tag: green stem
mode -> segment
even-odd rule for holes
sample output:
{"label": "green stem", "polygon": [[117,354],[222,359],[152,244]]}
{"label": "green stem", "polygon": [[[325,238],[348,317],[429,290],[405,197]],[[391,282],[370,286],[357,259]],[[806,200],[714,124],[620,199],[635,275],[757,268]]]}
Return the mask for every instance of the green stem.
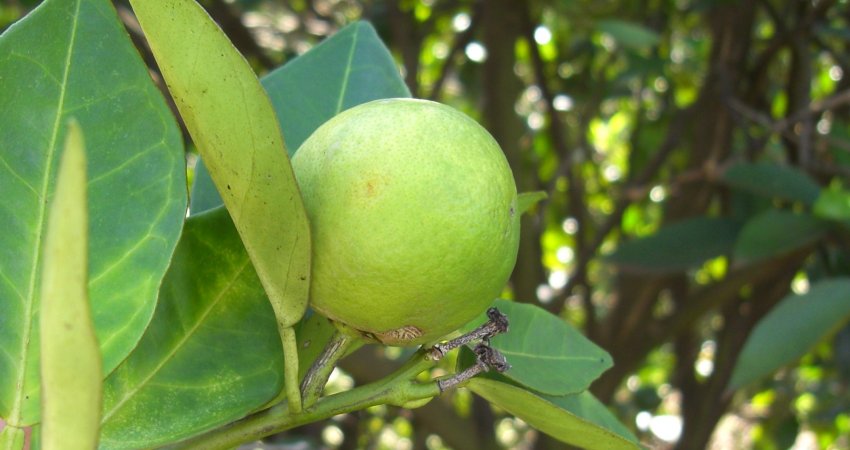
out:
{"label": "green stem", "polygon": [[435,364],[421,350],[398,371],[379,381],[319,399],[315,404],[296,414],[287,404],[281,404],[226,426],[171,446],[170,449],[223,449],[232,448],[244,443],[255,441],[264,437],[298,426],[326,419],[339,414],[347,413],[382,404],[398,405],[440,395],[440,389],[437,382],[419,383],[414,380],[416,375]]}
{"label": "green stem", "polygon": [[349,349],[353,346],[358,346],[363,344],[362,340],[349,334],[336,329],[330,340],[326,345],[321,355],[314,361],[301,383],[301,394],[303,398],[303,404],[304,408],[308,408],[317,402],[321,395],[325,385],[336,365],[337,361],[347,354]]}
{"label": "green stem", "polygon": [[284,357],[284,378],[285,390],[289,407],[295,414],[302,410],[302,401],[299,386],[298,374],[299,370],[298,350],[295,330],[291,327],[281,329],[281,335]]}

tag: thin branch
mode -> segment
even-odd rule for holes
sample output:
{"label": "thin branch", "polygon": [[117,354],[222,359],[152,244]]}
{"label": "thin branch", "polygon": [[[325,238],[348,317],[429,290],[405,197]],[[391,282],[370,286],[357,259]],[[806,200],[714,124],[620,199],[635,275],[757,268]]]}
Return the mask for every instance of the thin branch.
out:
{"label": "thin branch", "polygon": [[440,75],[434,84],[428,97],[431,100],[438,101],[442,93],[443,87],[455,65],[458,56],[472,40],[481,22],[483,2],[477,2],[475,3],[469,27],[462,32],[455,35],[454,41],[441,70]]}

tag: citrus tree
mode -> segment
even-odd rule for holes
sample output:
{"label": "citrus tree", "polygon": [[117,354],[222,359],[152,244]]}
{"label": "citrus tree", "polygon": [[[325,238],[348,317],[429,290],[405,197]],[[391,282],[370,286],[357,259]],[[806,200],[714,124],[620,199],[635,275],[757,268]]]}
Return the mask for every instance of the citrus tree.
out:
{"label": "citrus tree", "polygon": [[[586,389],[612,362],[611,357],[564,321],[532,305],[497,299],[515,260],[519,216],[542,197],[534,193],[517,194],[504,157],[493,139],[471,119],[442,105],[401,99],[410,96],[389,54],[368,22],[356,22],[300,57],[260,79],[211,18],[192,0],[136,0],[131,3],[172,99],[200,157],[187,171],[181,130],[108,0],[47,0],[0,35],[0,226],[3,230],[0,261],[0,389],[0,448],[228,448],[298,426],[380,404],[414,408],[447,391],[464,387],[560,441],[591,448],[638,448],[637,439]],[[339,391],[324,389],[335,365],[358,345],[403,344],[398,357],[407,360],[378,380]],[[355,179],[369,178],[361,194],[372,196],[395,176],[403,186],[383,210],[345,202],[352,186],[340,171]],[[389,246],[397,258],[370,268],[368,255]],[[412,306],[404,290],[433,292],[439,293]],[[470,164],[444,167],[433,162],[434,154]],[[428,224],[429,212],[449,208],[448,219]],[[387,152],[413,147],[417,152],[401,153],[401,163],[387,160]],[[404,171],[371,173],[389,164],[402,164]],[[360,116],[357,111],[381,116],[341,127]],[[433,109],[441,114],[433,125],[421,119]],[[455,252],[469,258],[462,264],[450,259]],[[313,312],[311,294],[322,295]],[[359,145],[367,151],[354,165]],[[431,185],[415,177],[425,171]],[[367,139],[360,134],[376,125]]]}

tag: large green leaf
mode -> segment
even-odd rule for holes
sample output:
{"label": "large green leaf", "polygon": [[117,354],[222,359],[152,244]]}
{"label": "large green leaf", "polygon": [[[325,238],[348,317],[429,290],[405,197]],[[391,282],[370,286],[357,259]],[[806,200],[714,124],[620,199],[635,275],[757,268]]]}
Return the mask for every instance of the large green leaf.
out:
{"label": "large green leaf", "polygon": [[744,226],[734,247],[734,258],[736,264],[750,264],[787,253],[810,244],[819,239],[828,231],[829,227],[827,223],[808,214],[771,209],[749,220]]}
{"label": "large green leaf", "polygon": [[722,180],[730,186],[762,196],[797,201],[810,205],[817,199],[821,188],[811,177],[795,168],[768,162],[760,163],[738,163],[728,168],[723,175]]}
{"label": "large green leaf", "polygon": [[[383,98],[410,97],[410,93],[403,81],[391,55],[368,22],[357,22],[344,28],[303,55],[265,76],[262,81],[277,114],[289,154],[293,155],[308,136],[323,123],[337,114],[356,105]],[[199,161],[192,193],[192,214],[223,204],[211,181],[207,170],[203,163]]]}
{"label": "large green leaf", "polygon": [[512,368],[502,375],[517,383],[538,392],[550,395],[560,395],[573,394],[587,389],[591,382],[612,366],[612,360],[609,354],[589,340],[567,322],[534,305],[502,300],[497,300],[493,305],[509,318],[509,332],[494,337],[490,344],[504,354]]}
{"label": "large green leaf", "polygon": [[740,227],[739,222],[725,218],[697,217],[665,226],[652,235],[621,244],[613,253],[607,256],[607,261],[617,265],[624,269],[639,272],[676,272],[696,268],[707,260],[731,252]]}
{"label": "large green leaf", "polygon": [[281,390],[283,381],[283,358],[273,312],[236,231],[226,211],[221,208],[190,218],[164,281],[154,318],[135,352],[104,382],[104,410],[101,443],[105,448],[146,448],[189,436],[239,418],[268,401]]}
{"label": "large green leaf", "polygon": [[55,195],[51,204],[45,241],[45,253],[41,288],[40,335],[41,348],[42,416],[41,436],[43,448],[47,450],[76,449],[85,450],[94,448],[98,442],[102,392],[102,366],[99,346],[96,339],[88,296],[88,232],[86,160],[82,133],[75,121],[69,127],[65,146],[58,173]]}
{"label": "large green leaf", "polygon": [[310,268],[310,230],[298,187],[286,154],[279,126],[271,103],[248,63],[218,26],[194,0],[133,0],[131,3],[174,100],[198,150],[202,156],[232,218],[273,307],[281,332],[299,322],[307,308]]}
{"label": "large green leaf", "polygon": [[738,388],[769,374],[782,367],[795,361],[807,352],[820,340],[835,331],[850,319],[850,278],[837,278],[819,282],[811,287],[808,293],[801,295],[790,295],[785,298],[759,322],[745,344],[738,359],[730,383],[731,388]]}
{"label": "large green leaf", "polygon": [[478,377],[469,381],[468,388],[488,401],[500,407],[539,430],[563,442],[584,448],[614,450],[640,448],[637,439],[608,411],[606,407],[588,392],[566,396],[547,396],[534,393],[508,383]]}
{"label": "large green leaf", "polygon": [[184,219],[186,206],[185,167],[181,134],[157,88],[151,83],[148,72],[108,0],[47,0],[0,36],[0,202],[0,346],[0,413],[13,427],[37,423],[39,398],[38,288],[48,203],[53,194],[60,147],[66,133],[64,123],[73,115],[86,132],[90,227],[89,293],[97,335],[102,349],[104,374],[110,372],[135,346],[153,314],[158,287],[166,270]]}

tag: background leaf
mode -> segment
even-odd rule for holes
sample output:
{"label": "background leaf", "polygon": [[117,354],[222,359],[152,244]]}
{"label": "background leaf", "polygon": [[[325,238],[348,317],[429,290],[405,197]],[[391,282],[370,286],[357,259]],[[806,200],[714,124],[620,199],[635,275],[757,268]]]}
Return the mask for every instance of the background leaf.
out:
{"label": "background leaf", "polygon": [[40,330],[43,421],[41,429],[43,449],[93,449],[98,442],[102,392],[102,366],[99,346],[95,335],[88,295],[88,232],[86,160],[82,133],[77,122],[71,122],[68,127],[66,143],[58,172],[55,195],[51,204],[45,241],[45,251],[41,290]]}
{"label": "background leaf", "polygon": [[808,293],[801,295],[790,295],[786,297],[758,323],[745,344],[739,356],[730,381],[730,388],[738,388],[769,374],[782,367],[797,360],[818,342],[850,319],[850,278],[836,278],[818,282],[811,287]]}
{"label": "background leaf", "polygon": [[[397,67],[389,51],[379,38],[373,27],[367,22],[360,21],[347,26],[306,53],[280,68],[269,73],[262,80],[277,115],[290,157],[294,154],[306,138],[323,123],[342,111],[366,102],[383,98],[410,97],[410,93],[399,74]],[[223,204],[219,195],[215,190],[203,161],[199,161],[196,171],[196,179],[192,192],[192,214]]]}
{"label": "background leaf", "polygon": [[310,261],[310,229],[296,181],[284,150],[282,137],[272,106],[249,64],[205,11],[193,0],[163,0],[159,1],[130,1],[176,105],[224,200],[271,302],[281,329],[290,327],[297,323],[305,312],[308,300]]}
{"label": "background leaf", "polygon": [[812,214],[816,217],[827,220],[833,220],[847,223],[850,219],[850,192],[838,187],[830,187],[822,191],[812,207]]}
{"label": "background leaf", "polygon": [[493,305],[509,318],[509,332],[494,337],[490,344],[504,354],[512,368],[501,375],[531,389],[548,395],[560,395],[573,394],[587,389],[591,382],[613,365],[610,355],[590,341],[567,322],[534,305],[498,299]]}
{"label": "background leaf", "polygon": [[131,448],[150,447],[186,437],[239,418],[273,398],[281,390],[283,381],[282,351],[273,313],[232,222],[223,207],[210,212],[190,218],[174,256],[174,261],[163,282],[159,303],[150,327],[131,356],[106,380],[104,388],[104,409],[101,444],[106,448]]}
{"label": "background leaf", "polygon": [[737,163],[728,168],[722,176],[722,180],[727,184],[735,188],[766,197],[777,198],[794,201],[799,201],[809,205],[813,204],[820,192],[820,186],[810,177],[805,173],[797,169],[787,166],[769,162],[762,162],[758,163]]}
{"label": "background leaf", "polygon": [[505,410],[543,432],[563,442],[584,448],[613,450],[624,449],[638,449],[637,439],[597,400],[589,393],[585,392],[574,395],[558,397],[539,395],[510,384],[479,377],[470,380],[468,388],[488,401]]}
{"label": "background leaf", "polygon": [[598,30],[607,33],[617,41],[621,46],[633,49],[647,49],[658,43],[660,39],[658,33],[643,26],[638,24],[622,20],[614,19],[600,20],[597,24]]}
{"label": "background leaf", "polygon": [[741,225],[735,220],[723,218],[696,217],[665,226],[652,235],[623,243],[614,252],[607,256],[607,261],[629,271],[666,273],[681,271],[698,267],[707,260],[731,252]]}
{"label": "background leaf", "polygon": [[527,212],[533,208],[536,204],[543,200],[547,198],[547,193],[543,191],[535,191],[533,192],[526,192],[518,194],[517,207],[519,214],[523,214]]}
{"label": "background leaf", "polygon": [[734,258],[736,264],[749,264],[787,253],[810,244],[819,239],[828,231],[828,224],[808,214],[799,214],[788,211],[771,209],[750,219],[743,227],[734,248]]}
{"label": "background leaf", "polygon": [[90,236],[89,295],[105,373],[110,372],[135,346],[153,314],[158,287],[166,270],[184,220],[186,204],[185,165],[180,132],[109,1],[103,0],[47,0],[0,36],[0,230],[0,345],[6,357],[0,357],[0,414],[14,427],[38,422],[39,397],[38,288],[46,218],[45,206],[53,195],[59,154],[67,118],[73,115],[87,132],[89,220]]}

